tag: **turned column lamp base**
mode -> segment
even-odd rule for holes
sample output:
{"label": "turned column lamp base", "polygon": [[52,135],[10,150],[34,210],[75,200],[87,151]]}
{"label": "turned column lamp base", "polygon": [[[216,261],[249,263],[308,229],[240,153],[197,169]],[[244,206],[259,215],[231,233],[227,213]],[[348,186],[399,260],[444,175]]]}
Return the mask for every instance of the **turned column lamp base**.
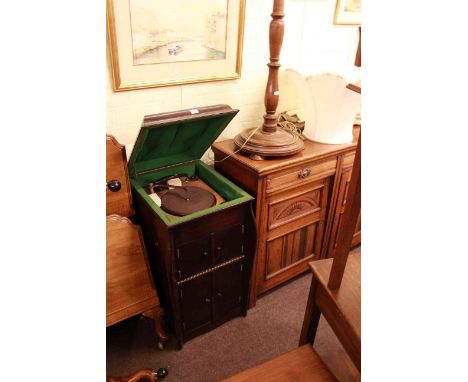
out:
{"label": "turned column lamp base", "polygon": [[304,143],[297,134],[278,128],[277,123],[276,111],[279,100],[278,72],[281,65],[279,61],[284,32],[284,0],[274,0],[273,5],[272,20],[270,23],[269,44],[270,48],[270,61],[267,65],[269,68],[269,72],[264,101],[266,114],[264,116],[264,122],[261,129],[246,129],[234,138],[234,143],[240,150],[250,154],[250,158],[254,160],[262,160],[266,157],[277,157],[293,155],[304,149]]}
{"label": "turned column lamp base", "polygon": [[298,153],[304,149],[304,144],[298,135],[288,131],[280,129],[278,129],[273,132],[267,132],[261,129],[254,133],[255,128],[251,128],[243,131],[234,138],[235,145],[243,151],[249,154],[251,159],[256,160],[262,160],[266,157],[288,156]]}

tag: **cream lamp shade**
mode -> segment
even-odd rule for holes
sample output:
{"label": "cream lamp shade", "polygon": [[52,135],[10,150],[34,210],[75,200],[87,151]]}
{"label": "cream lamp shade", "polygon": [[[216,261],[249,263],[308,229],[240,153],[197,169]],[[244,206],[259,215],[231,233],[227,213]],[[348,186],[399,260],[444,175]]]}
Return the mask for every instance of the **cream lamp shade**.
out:
{"label": "cream lamp shade", "polygon": [[305,137],[313,141],[329,144],[340,144],[352,142],[353,138],[353,124],[356,116],[360,111],[360,94],[346,88],[348,82],[342,77],[338,75],[326,73],[305,76],[293,69],[287,69],[285,72],[291,79],[303,101],[305,126],[303,133]]}

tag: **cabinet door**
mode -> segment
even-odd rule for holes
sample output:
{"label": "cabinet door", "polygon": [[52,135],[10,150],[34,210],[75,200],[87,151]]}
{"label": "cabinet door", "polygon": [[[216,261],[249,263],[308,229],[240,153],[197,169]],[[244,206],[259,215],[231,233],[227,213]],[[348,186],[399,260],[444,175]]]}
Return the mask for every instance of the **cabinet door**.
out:
{"label": "cabinet door", "polygon": [[212,267],[211,250],[211,241],[209,236],[206,236],[194,241],[181,245],[176,248],[177,276],[178,281],[180,281]]}
{"label": "cabinet door", "polygon": [[241,307],[242,286],[243,266],[243,262],[240,261],[221,268],[213,272],[213,315],[215,320],[221,319],[236,310],[240,311]]}
{"label": "cabinet door", "polygon": [[324,223],[327,211],[330,176],[308,184],[299,188],[295,187],[287,191],[276,194],[267,199],[267,211],[265,240],[261,242],[258,252],[259,261],[257,285],[259,294],[283,282],[308,269],[308,262],[319,258],[322,248],[322,241],[324,230]]}
{"label": "cabinet door", "polygon": [[[331,233],[330,240],[327,251],[326,257],[330,258],[334,256],[334,252],[337,245],[337,240],[340,229],[342,225],[343,219],[342,219],[346,202],[352,170],[352,168],[348,168],[343,170],[339,184],[337,204],[335,205],[337,206],[334,212],[333,225]],[[359,215],[352,241],[352,246],[359,244],[361,240],[360,229],[361,231],[361,215]]]}
{"label": "cabinet door", "polygon": [[243,225],[238,225],[225,230],[214,233],[214,264],[217,265],[234,258],[243,255],[244,233]]}
{"label": "cabinet door", "polygon": [[212,319],[211,314],[212,300],[211,280],[212,276],[210,272],[207,274],[196,278],[180,285],[179,288],[182,316],[182,325],[184,333],[187,333],[197,329],[206,324],[210,324]]}

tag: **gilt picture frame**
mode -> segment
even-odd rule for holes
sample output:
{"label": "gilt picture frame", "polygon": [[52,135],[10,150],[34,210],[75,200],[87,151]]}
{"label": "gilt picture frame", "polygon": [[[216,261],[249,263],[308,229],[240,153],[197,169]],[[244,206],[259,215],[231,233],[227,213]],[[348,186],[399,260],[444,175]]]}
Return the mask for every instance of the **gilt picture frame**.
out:
{"label": "gilt picture frame", "polygon": [[334,25],[361,25],[361,0],[337,0],[334,17]]}
{"label": "gilt picture frame", "polygon": [[213,81],[237,79],[241,77],[244,27],[246,0],[205,0],[201,2],[186,0],[107,0],[107,32],[113,87],[113,91],[123,91],[175,85]]}

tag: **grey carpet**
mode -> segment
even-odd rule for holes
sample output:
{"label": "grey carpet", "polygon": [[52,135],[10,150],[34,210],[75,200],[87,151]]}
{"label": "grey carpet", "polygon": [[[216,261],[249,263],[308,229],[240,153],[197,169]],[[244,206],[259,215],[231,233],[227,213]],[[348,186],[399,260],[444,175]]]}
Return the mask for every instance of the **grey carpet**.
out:
{"label": "grey carpet", "polygon": [[[164,351],[157,350],[153,323],[151,319],[136,317],[125,321],[107,329],[107,375],[127,375],[139,369],[167,367],[170,375],[164,381],[171,382],[214,382],[293,349],[297,347],[303,320],[312,275],[306,274],[295,279],[258,299],[256,307],[248,311],[247,317],[237,318],[208,333],[191,340],[185,344],[182,350],[178,351],[174,340],[170,339]],[[324,349],[327,361],[330,353],[341,352],[338,342],[323,318],[320,323],[315,346]],[[355,381],[357,376],[339,376],[341,381]]]}

